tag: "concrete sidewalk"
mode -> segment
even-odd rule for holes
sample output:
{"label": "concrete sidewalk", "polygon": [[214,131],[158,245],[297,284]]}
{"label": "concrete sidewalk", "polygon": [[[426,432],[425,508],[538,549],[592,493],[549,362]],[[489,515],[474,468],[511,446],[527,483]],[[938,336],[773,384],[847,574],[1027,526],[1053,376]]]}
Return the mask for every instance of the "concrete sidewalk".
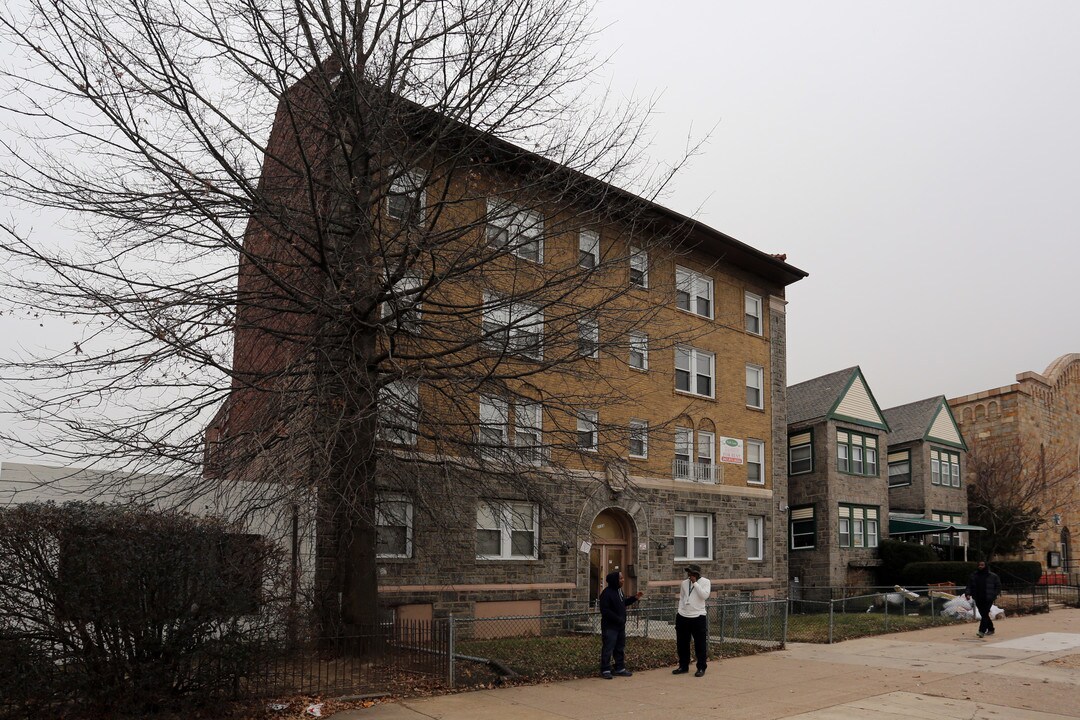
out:
{"label": "concrete sidewalk", "polygon": [[[713,663],[704,677],[672,676],[669,669],[637,672],[632,678],[591,678],[544,685],[487,690],[388,703],[335,715],[336,720],[503,720],[521,718],[595,720],[613,719],[671,720],[676,712],[683,718],[716,718],[835,720],[873,716],[877,720],[1021,719],[1046,720],[1080,717],[1080,609],[1064,609],[1047,614],[1001,620],[993,637],[978,640],[973,623],[853,640],[832,645],[792,644],[786,650]],[[627,654],[632,668],[633,648],[630,643]]]}

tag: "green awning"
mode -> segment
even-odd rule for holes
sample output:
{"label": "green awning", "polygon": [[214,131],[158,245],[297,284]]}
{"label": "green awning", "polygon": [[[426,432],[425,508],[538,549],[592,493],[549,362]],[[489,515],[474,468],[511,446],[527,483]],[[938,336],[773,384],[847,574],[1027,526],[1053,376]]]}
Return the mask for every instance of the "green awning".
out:
{"label": "green awning", "polygon": [[901,518],[889,517],[889,536],[908,535],[933,534],[972,531],[984,531],[987,529],[981,526],[930,520],[931,519],[909,517]]}

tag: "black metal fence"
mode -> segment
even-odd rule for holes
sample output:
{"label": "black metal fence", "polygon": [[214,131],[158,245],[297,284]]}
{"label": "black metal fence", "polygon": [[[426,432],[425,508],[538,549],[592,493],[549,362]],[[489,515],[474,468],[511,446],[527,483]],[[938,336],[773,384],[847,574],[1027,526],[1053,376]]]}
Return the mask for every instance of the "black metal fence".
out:
{"label": "black metal fence", "polygon": [[448,678],[451,653],[450,624],[445,621],[419,621],[400,620],[361,627],[349,635],[295,642],[269,636],[254,644],[251,655],[238,665],[233,681],[234,696],[243,697],[262,697],[293,694],[328,695],[357,695],[405,686],[419,678],[440,680]]}

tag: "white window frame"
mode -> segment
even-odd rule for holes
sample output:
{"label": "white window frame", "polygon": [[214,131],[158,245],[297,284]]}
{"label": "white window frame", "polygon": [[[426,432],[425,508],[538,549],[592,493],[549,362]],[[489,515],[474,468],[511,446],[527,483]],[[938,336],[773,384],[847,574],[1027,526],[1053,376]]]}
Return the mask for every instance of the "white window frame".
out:
{"label": "white window frame", "polygon": [[[413,547],[413,505],[410,497],[401,493],[383,492],[379,491],[377,495],[376,506],[376,535],[381,527],[403,527],[398,523],[391,523],[392,520],[404,519],[405,531],[405,553],[394,553],[376,552],[376,558],[411,558]],[[389,504],[404,505],[404,518],[396,518],[386,511]],[[378,538],[375,546],[378,548]]]}
{"label": "white window frame", "polygon": [[[412,223],[419,223],[426,205],[426,193],[424,189],[424,177],[421,173],[414,171],[397,171],[391,179],[387,194],[385,208],[386,216],[399,222]],[[408,203],[406,203],[404,211],[399,214],[396,213],[393,201],[397,198],[407,197],[415,196],[416,209],[414,217],[408,218]]]}
{"label": "white window frame", "polygon": [[[675,281],[677,298],[676,305],[677,309],[710,319],[714,317],[715,307],[714,284],[712,278],[700,272],[676,265],[676,276]],[[708,307],[708,313],[699,312],[700,301],[706,300]],[[686,298],[685,307],[683,307],[682,298],[684,294]]]}
{"label": "white window frame", "polygon": [[414,446],[417,440],[419,409],[419,385],[417,381],[398,379],[381,386],[378,390],[378,436],[381,440],[399,445]]}
{"label": "white window frame", "polygon": [[[676,512],[674,516],[673,541],[676,562],[695,560],[700,561],[711,561],[713,557],[713,518],[711,514],[680,512]],[[697,554],[696,540],[705,539],[707,546],[707,553],[703,555]],[[694,520],[705,520],[706,535],[696,535],[698,529]],[[678,541],[681,537],[685,544],[685,551],[680,556]],[[684,523],[684,533],[680,535],[678,529],[680,517]]]}
{"label": "white window frame", "polygon": [[[764,368],[756,365],[746,364],[746,406],[755,409],[764,409]],[[756,391],[757,397],[757,404],[753,403],[751,395],[752,391]],[[752,384],[756,377],[756,385]]]}
{"label": "white window frame", "polygon": [[[715,354],[710,352],[687,346],[676,346],[675,351],[675,388],[676,392],[702,397],[715,398],[716,391],[715,372]],[[700,372],[699,359],[706,359],[708,362],[709,394],[704,394],[697,391],[701,377],[707,377]],[[687,373],[689,389],[679,389],[679,372]],[[687,359],[687,368],[680,367],[681,356]]]}
{"label": "white window frame", "polygon": [[477,434],[477,439],[480,453],[485,456],[492,457],[498,457],[505,454],[509,446],[509,403],[503,398],[481,395],[479,399],[479,422]]}
{"label": "white window frame", "polygon": [[579,251],[578,266],[588,270],[593,270],[598,266],[600,261],[599,248],[599,233],[589,230],[583,230],[579,232]]}
{"label": "white window frame", "polygon": [[710,467],[715,467],[716,433],[711,431],[699,431],[697,433],[697,441],[694,445],[694,461],[702,465],[706,465]]}
{"label": "white window frame", "polygon": [[[485,292],[483,298],[482,329],[486,344],[508,354],[516,354],[538,360],[543,360],[544,330],[544,315],[542,309],[535,305],[521,302],[509,302],[494,293]],[[535,348],[530,346],[535,338]]]}
{"label": "white window frame", "polygon": [[[765,445],[764,441],[752,439],[746,439],[747,483],[751,485],[760,485],[762,486],[766,484]],[[752,466],[758,466],[759,481],[753,481],[750,479],[751,475],[749,468]],[[757,455],[756,460],[754,457],[755,451]]]}
{"label": "white window frame", "polygon": [[[649,366],[648,359],[648,335],[633,332],[629,334],[629,356],[628,363],[630,368],[641,371],[647,371]],[[635,364],[635,352],[641,357],[641,365]]]}
{"label": "white window frame", "polygon": [[752,515],[747,517],[747,534],[746,539],[747,559],[753,561],[760,561],[764,560],[764,516],[758,515]]}
{"label": "white window frame", "polygon": [[599,349],[600,341],[598,321],[594,318],[582,318],[578,320],[578,352],[583,357],[595,359],[599,357]]}
{"label": "white window frame", "polygon": [[542,264],[544,260],[544,225],[543,218],[539,212],[524,210],[512,204],[489,198],[487,202],[487,220],[486,237],[488,244],[494,247],[507,249],[516,256],[527,261]]}
{"label": "white window frame", "polygon": [[[598,411],[592,410],[579,410],[576,414],[576,445],[577,449],[589,452],[598,452],[599,436],[599,426]],[[591,445],[583,445],[581,441],[584,433],[590,433],[591,439]]]}
{"label": "white window frame", "polygon": [[422,316],[418,292],[424,281],[419,275],[408,273],[399,278],[393,285],[390,291],[391,298],[381,304],[381,319],[388,319],[387,326],[400,329],[407,332],[418,332]]}
{"label": "white window frame", "polygon": [[[629,264],[630,268],[629,279],[629,285],[645,289],[649,288],[648,275],[648,252],[643,249],[631,246],[629,256]],[[637,273],[637,279],[635,279],[635,273]]]}
{"label": "white window frame", "polygon": [[744,303],[744,321],[746,331],[754,335],[763,336],[763,320],[762,316],[763,302],[762,297],[753,293],[746,292]]}
{"label": "white window frame", "polygon": [[[643,459],[648,457],[648,420],[632,419],[629,422],[629,432],[628,453],[630,458],[639,458]],[[640,443],[641,449],[639,453],[634,453],[634,445],[636,440]]]}
{"label": "white window frame", "polygon": [[537,402],[518,400],[514,406],[514,444],[519,456],[524,462],[534,465],[541,465],[544,456],[543,439],[543,413],[542,404]]}
{"label": "white window frame", "polygon": [[[538,558],[539,534],[539,510],[537,504],[517,501],[481,500],[477,506],[476,521],[476,531],[499,532],[499,554],[483,554],[477,549],[476,556],[478,560],[534,560]],[[532,532],[532,553],[527,555],[513,554],[513,536],[514,532]],[[491,527],[482,525],[482,516],[485,506],[490,510],[490,517],[493,522]],[[527,518],[532,527],[514,529],[514,521],[523,518]]]}

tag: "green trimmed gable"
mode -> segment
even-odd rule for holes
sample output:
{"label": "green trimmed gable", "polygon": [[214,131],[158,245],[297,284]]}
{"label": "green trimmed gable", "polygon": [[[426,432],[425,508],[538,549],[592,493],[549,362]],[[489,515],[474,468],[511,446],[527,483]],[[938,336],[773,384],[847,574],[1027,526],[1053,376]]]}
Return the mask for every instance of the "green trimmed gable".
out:
{"label": "green trimmed gable", "polygon": [[860,369],[856,367],[845,388],[839,395],[826,417],[830,419],[853,423],[884,430],[889,432],[889,426]]}

